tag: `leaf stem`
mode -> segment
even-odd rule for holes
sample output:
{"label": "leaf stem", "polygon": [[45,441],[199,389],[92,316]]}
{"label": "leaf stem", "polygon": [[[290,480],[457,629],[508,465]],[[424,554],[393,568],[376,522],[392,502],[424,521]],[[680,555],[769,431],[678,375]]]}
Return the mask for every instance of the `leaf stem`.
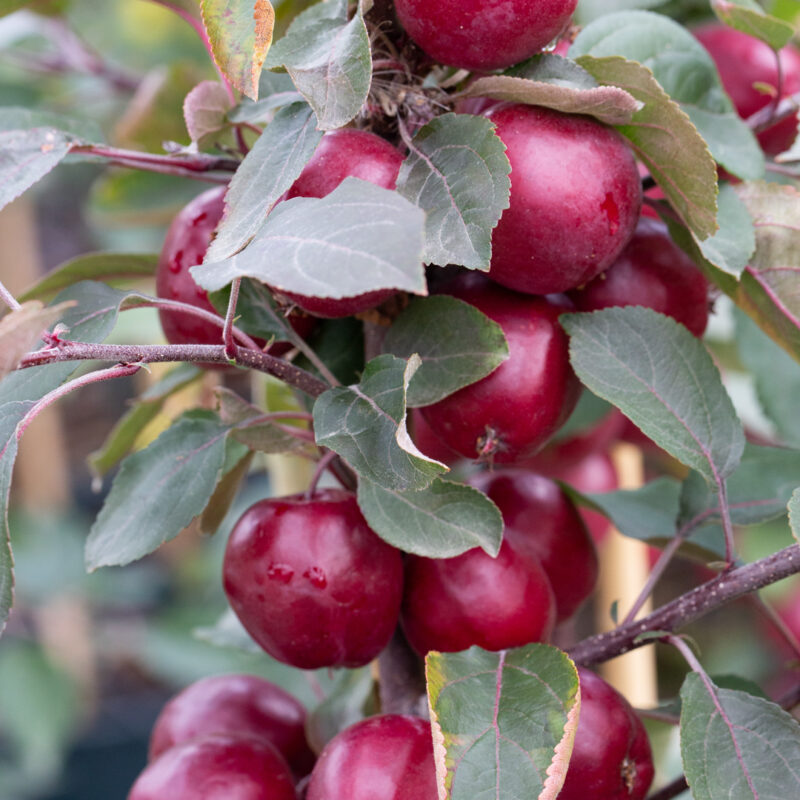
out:
{"label": "leaf stem", "polygon": [[96,371],[85,374],[56,388],[38,400],[26,414],[17,426],[16,435],[17,441],[21,438],[27,428],[39,414],[63,396],[83,387],[91,384],[122,377],[126,377],[134,374],[140,370],[142,365],[134,363],[117,364],[117,366]]}
{"label": "leaf stem", "polygon": [[321,458],[318,462],[308,488],[305,494],[305,500],[310,501],[316,490],[319,482],[322,476],[337,456],[333,450],[328,450]]}
{"label": "leaf stem", "polygon": [[226,354],[233,361],[236,347],[233,332],[234,328],[233,324],[241,286],[242,278],[235,278],[231,285],[231,290],[228,307],[223,328],[223,342]]}
{"label": "leaf stem", "polygon": [[726,561],[729,568],[732,567],[735,561],[735,543],[734,532],[727,494],[726,480],[722,477],[718,483],[718,495],[720,507],[720,517],[725,537],[726,547]]}
{"label": "leaf stem", "polygon": [[677,779],[649,797],[647,800],[671,800],[689,789],[685,776],[682,776]]}
{"label": "leaf stem", "polygon": [[103,145],[86,144],[72,146],[69,152],[106,160],[112,165],[221,184],[227,184],[231,178],[227,175],[214,174],[235,172],[239,165],[238,160],[204,154],[166,155],[116,148]]}
{"label": "leaf stem", "polygon": [[[29,354],[22,359],[19,370],[44,364],[69,361],[92,360],[111,361],[129,363],[148,363],[181,362],[230,364],[224,345],[109,345],[62,341],[58,347],[46,348]],[[329,388],[325,382],[289,362],[258,350],[237,347],[233,361],[238,365],[269,374],[312,397],[317,397]]]}
{"label": "leaf stem", "polygon": [[0,280],[0,299],[13,311],[19,310],[22,306],[20,304]]}
{"label": "leaf stem", "polygon": [[569,654],[578,663],[586,666],[606,661],[649,643],[637,640],[642,634],[653,631],[673,632],[742,596],[800,572],[800,545],[795,544],[765,558],[719,575],[691,591],[663,606],[644,618],[620,626],[612,631],[587,638],[570,649]]}

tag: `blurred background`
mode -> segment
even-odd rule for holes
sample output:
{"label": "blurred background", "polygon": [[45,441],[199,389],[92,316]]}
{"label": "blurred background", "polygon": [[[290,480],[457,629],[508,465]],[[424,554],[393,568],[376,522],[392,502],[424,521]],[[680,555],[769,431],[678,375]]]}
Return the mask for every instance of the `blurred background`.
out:
{"label": "blurred background", "polygon": [[[85,574],[82,546],[114,473],[104,474],[103,444],[129,403],[166,373],[161,366],[128,380],[96,385],[68,398],[39,418],[23,438],[15,473],[10,524],[17,568],[17,598],[8,629],[0,642],[0,798],[12,800],[121,800],[144,764],[151,723],[169,695],[207,674],[241,671],[267,676],[311,706],[331,682],[328,673],[303,675],[255,651],[234,625],[216,626],[227,610],[219,574],[227,532],[243,508],[270,493],[301,488],[306,473],[295,464],[256,462],[247,483],[215,537],[202,537],[190,529],[152,556],[126,568]],[[188,143],[181,100],[199,81],[216,77],[194,32],[169,11],[145,0],[53,0],[0,19],[0,106],[27,106],[97,121],[107,141],[119,146],[162,153],[162,142]],[[20,292],[48,271],[85,251],[157,253],[173,214],[208,184],[170,177],[67,162],[0,215],[0,279],[14,292]],[[785,664],[793,655],[754,604],[744,602],[713,615],[689,631],[702,645],[704,663],[711,674],[739,673],[773,696],[792,684]],[[720,299],[708,336],[740,413],[752,430],[769,438],[774,432],[761,413],[756,394],[734,343],[734,312]],[[186,408],[211,402],[220,374],[196,374],[184,388],[154,408],[152,420],[135,444],[144,447]],[[668,721],[648,720],[663,781],[681,771],[676,732],[669,719],[675,710],[667,705],[660,714]],[[141,310],[123,313],[111,341],[150,344],[162,338],[155,311]],[[783,521],[747,531],[741,541],[741,556],[750,561],[792,543]],[[676,695],[686,669],[675,652],[659,648],[659,696],[666,702]],[[800,632],[800,583],[788,581],[763,593]],[[657,591],[656,602],[667,600],[703,579],[702,568],[679,562]],[[708,16],[708,0],[675,0],[667,3],[629,2],[629,7],[656,7],[688,23]],[[680,468],[652,451],[647,455],[650,472],[680,474]],[[280,27],[308,2],[274,1]],[[775,0],[773,11],[791,20],[800,13],[797,0]],[[591,19],[604,0],[583,0],[582,19]],[[249,391],[279,394],[280,389],[259,378]],[[575,628],[584,633],[592,628],[593,609],[587,609]]]}

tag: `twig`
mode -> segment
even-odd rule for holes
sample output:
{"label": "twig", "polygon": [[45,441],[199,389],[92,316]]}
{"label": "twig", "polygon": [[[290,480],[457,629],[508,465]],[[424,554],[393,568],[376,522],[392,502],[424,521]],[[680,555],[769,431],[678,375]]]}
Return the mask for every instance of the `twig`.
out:
{"label": "twig", "polygon": [[171,155],[154,154],[99,145],[73,145],[69,152],[73,154],[80,154],[104,160],[113,165],[221,184],[229,182],[230,176],[214,174],[215,172],[234,173],[240,163],[234,159],[201,154]]}
{"label": "twig", "polygon": [[20,303],[16,300],[9,290],[8,290],[0,280],[0,299],[13,311],[19,310],[21,307]]}
{"label": "twig", "polygon": [[141,364],[124,363],[113,367],[88,373],[58,387],[38,400],[25,415],[18,425],[15,436],[19,440],[27,428],[40,413],[62,397],[78,389],[91,384],[122,377],[133,375],[141,369]]}
{"label": "twig", "polygon": [[[181,362],[230,364],[224,345],[118,345],[96,344],[62,341],[59,346],[42,349],[29,354],[22,359],[19,370],[45,364],[69,361],[96,360],[129,363],[148,363]],[[313,397],[317,397],[330,387],[322,380],[284,360],[260,351],[237,347],[233,361],[238,365],[269,374]]]}
{"label": "twig", "polygon": [[638,614],[649,598],[658,582],[660,580],[672,559],[684,540],[684,538],[679,532],[661,552],[658,560],[652,569],[647,581],[640,594],[623,620],[622,625],[626,625],[634,621]]}
{"label": "twig", "polygon": [[663,606],[644,618],[621,626],[612,631],[585,639],[569,651],[572,658],[581,665],[589,665],[603,662],[649,643],[636,639],[645,633],[655,631],[673,632],[738,598],[776,582],[800,571],[800,545],[793,545],[763,559],[719,575],[675,600]]}
{"label": "twig", "polygon": [[647,800],[671,800],[687,790],[689,789],[685,776],[682,776],[649,797]]}
{"label": "twig", "polygon": [[227,312],[224,323],[223,330],[223,342],[226,354],[231,360],[235,357],[235,344],[233,331],[234,327],[233,325],[242,279],[237,277],[231,284],[231,290]]}

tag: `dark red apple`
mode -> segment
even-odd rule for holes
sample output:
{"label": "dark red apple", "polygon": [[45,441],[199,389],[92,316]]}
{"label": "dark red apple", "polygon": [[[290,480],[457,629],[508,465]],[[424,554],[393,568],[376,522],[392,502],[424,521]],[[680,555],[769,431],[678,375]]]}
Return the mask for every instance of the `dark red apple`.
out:
{"label": "dark red apple", "polygon": [[511,165],[511,202],[493,233],[490,277],[508,288],[527,293],[542,295],[569,290],[589,281],[611,265],[631,238],[640,214],[642,200],[641,183],[633,154],[622,136],[612,129],[586,116],[569,115],[538,107],[515,104],[495,107],[486,114],[497,127],[497,134],[505,144]]}
{"label": "dark red apple", "polygon": [[384,542],[367,525],[352,493],[331,489],[317,492],[309,499],[302,495],[263,500],[246,511],[233,528],[224,557],[223,580],[228,599],[245,628],[267,652],[278,660],[303,669],[326,667],[360,667],[372,660],[387,644],[397,624],[402,592],[403,573],[401,553]]}
{"label": "dark red apple", "polygon": [[496,651],[545,640],[552,634],[556,611],[553,590],[542,566],[534,556],[519,551],[505,540],[496,559],[475,548],[455,558],[438,559],[410,556],[407,560],[402,616],[402,624],[409,642],[421,655],[430,651],[459,652],[475,645],[487,650]]}
{"label": "dark red apple", "polygon": [[650,745],[645,728],[627,700],[601,678],[587,669],[578,667],[581,692],[581,707],[575,741],[564,786],[558,796],[559,800],[644,800],[653,778],[654,770]]}
{"label": "dark red apple", "polygon": [[444,64],[472,70],[489,70],[502,69],[535,55],[565,30],[577,5],[577,0],[539,0],[533,3],[528,0],[396,0],[395,6],[399,20],[412,39],[431,57]]}
{"label": "dark red apple", "polygon": [[579,311],[592,311],[617,306],[643,306],[672,317],[686,327],[696,336],[702,336],[707,326],[709,315],[709,283],[695,264],[670,238],[666,225],[653,219],[641,218],[631,241],[611,267],[586,285],[570,292],[569,296]]}
{"label": "dark red apple", "polygon": [[[200,194],[181,210],[170,225],[160,256],[156,274],[156,291],[158,297],[188,304],[219,316],[208,298],[208,293],[195,282],[189,271],[190,267],[201,264],[216,228],[223,216],[225,187],[218,187]],[[170,310],[158,310],[161,324],[166,340],[172,344],[222,344],[222,317],[217,325],[188,314]],[[300,336],[307,337],[315,325],[314,319],[301,315],[293,315],[290,319],[291,325]],[[289,343],[275,343],[268,351],[270,355],[280,356],[292,348]],[[267,343],[259,341],[262,346]]]}
{"label": "dark red apple", "polygon": [[416,408],[410,410],[411,426],[410,432],[414,443],[421,452],[427,456],[447,465],[452,466],[460,460],[460,456],[451,449],[446,446],[430,427],[420,409]]}
{"label": "dark red apple", "polygon": [[128,800],[296,800],[294,784],[286,762],[274,747],[263,739],[241,734],[214,734],[178,745],[166,751],[143,771],[131,789]]}
{"label": "dark red apple", "polygon": [[[325,133],[313,156],[293,185],[286,194],[285,198],[304,197],[323,198],[334,190],[346,177],[356,177],[387,189],[394,189],[403,158],[402,154],[386,140],[370,132],[353,129],[341,129]],[[309,313],[319,317],[332,318],[345,317],[376,307],[394,294],[394,290],[388,289],[369,292],[355,297],[341,298],[319,298],[286,292],[280,293]]]}
{"label": "dark red apple", "polygon": [[473,305],[501,326],[509,343],[510,357],[487,377],[422,410],[422,414],[433,431],[449,447],[464,457],[498,463],[510,463],[532,456],[558,429],[571,414],[580,392],[580,386],[570,366],[567,337],[557,319],[568,307],[544,298],[526,296],[503,289],[475,273],[458,277],[444,288],[446,292]]}
{"label": "dark red apple", "polygon": [[[740,117],[746,119],[768,105],[774,98],[768,93],[760,91],[757,85],[762,84],[772,87],[776,92],[779,83],[777,59],[774,52],[768,45],[753,37],[717,23],[713,23],[694,30],[694,34],[716,63],[724,89],[730,97]],[[798,131],[798,121],[796,113],[759,133],[757,137],[766,154],[776,155],[790,149]],[[800,91],[800,52],[792,45],[787,45],[780,53],[783,81],[782,97],[788,97]]]}
{"label": "dark red apple", "polygon": [[598,560],[594,544],[584,523],[575,506],[555,482],[527,470],[508,469],[478,474],[470,480],[471,484],[485,493],[500,509],[505,524],[504,537],[517,551],[530,555],[539,560],[551,584],[556,601],[557,623],[570,618],[594,590],[598,574]]}
{"label": "dark red apple", "polygon": [[438,800],[431,728],[430,724],[416,717],[397,715],[384,715],[366,719],[346,729],[329,742],[321,754],[312,774],[306,800],[410,800]]}
{"label": "dark red apple", "polygon": [[296,776],[306,775],[313,766],[315,758],[306,741],[304,728],[306,713],[304,707],[293,697],[279,687],[257,676],[241,674],[230,674],[205,678],[192,684],[167,703],[155,723],[150,739],[149,756],[151,761],[173,746],[214,733],[234,734],[241,733],[263,738],[272,744],[288,762]]}
{"label": "dark red apple", "polygon": [[[613,461],[607,453],[596,452],[589,455],[578,463],[558,467],[553,464],[546,474],[551,478],[563,481],[583,493],[604,493],[619,490],[619,480]],[[598,512],[581,507],[580,512],[596,544],[600,545],[606,538],[612,526],[608,519]]]}

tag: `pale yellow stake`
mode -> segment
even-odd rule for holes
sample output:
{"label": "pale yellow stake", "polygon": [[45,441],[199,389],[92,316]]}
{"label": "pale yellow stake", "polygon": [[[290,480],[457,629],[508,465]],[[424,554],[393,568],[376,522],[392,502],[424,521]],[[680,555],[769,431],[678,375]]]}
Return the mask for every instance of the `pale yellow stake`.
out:
{"label": "pale yellow stake", "polygon": [[[611,606],[616,601],[619,621],[624,618],[642,590],[650,571],[647,545],[612,530],[600,550],[600,577],[598,587],[596,609],[596,624],[599,632],[604,632],[613,629],[614,623],[611,617]],[[648,645],[606,663],[599,668],[602,676],[627,698],[634,707],[645,708],[655,707],[658,703],[655,646]],[[640,449],[630,444],[619,444],[612,450],[612,458],[616,467],[622,489],[636,489],[644,484],[644,460]],[[638,616],[644,616],[652,610],[652,604],[649,600]]]}

